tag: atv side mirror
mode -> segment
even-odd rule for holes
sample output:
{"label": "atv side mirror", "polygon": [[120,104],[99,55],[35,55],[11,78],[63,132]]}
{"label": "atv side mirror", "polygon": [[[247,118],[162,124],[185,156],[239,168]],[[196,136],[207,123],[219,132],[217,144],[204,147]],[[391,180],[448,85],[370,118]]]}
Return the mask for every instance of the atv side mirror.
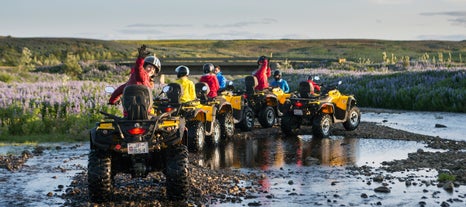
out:
{"label": "atv side mirror", "polygon": [[113,93],[115,90],[115,88],[111,86],[106,86],[105,88],[105,92],[108,93]]}
{"label": "atv side mirror", "polygon": [[168,86],[164,86],[162,90],[164,94],[165,93],[166,93],[170,91],[171,87],[167,85]]}

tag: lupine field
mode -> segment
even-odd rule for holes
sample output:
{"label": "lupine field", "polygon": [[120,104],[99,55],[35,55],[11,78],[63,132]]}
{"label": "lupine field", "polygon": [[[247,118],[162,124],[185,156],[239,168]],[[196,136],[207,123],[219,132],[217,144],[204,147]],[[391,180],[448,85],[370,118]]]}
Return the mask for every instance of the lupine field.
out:
{"label": "lupine field", "polygon": [[[121,115],[121,107],[107,105],[109,95],[104,92],[105,85],[117,87],[122,82],[114,83],[91,81],[74,81],[48,74],[36,81],[20,82],[0,82],[0,140],[11,140],[10,136],[29,136],[45,134],[57,134],[64,140],[86,140],[88,136],[88,130],[102,117],[98,111],[105,111]],[[394,72],[357,72],[320,69],[305,69],[303,70],[283,70],[284,77],[289,83],[292,90],[296,89],[299,82],[305,80],[310,75],[317,75],[321,77],[321,82],[325,84],[336,83],[339,79],[344,82],[339,88],[343,93],[354,94],[360,107],[368,107],[428,111],[441,111],[466,113],[466,69],[448,69]],[[233,80],[237,89],[242,87],[242,77],[226,75],[229,80]],[[167,81],[174,78],[167,77]],[[193,81],[198,80],[194,76]]]}

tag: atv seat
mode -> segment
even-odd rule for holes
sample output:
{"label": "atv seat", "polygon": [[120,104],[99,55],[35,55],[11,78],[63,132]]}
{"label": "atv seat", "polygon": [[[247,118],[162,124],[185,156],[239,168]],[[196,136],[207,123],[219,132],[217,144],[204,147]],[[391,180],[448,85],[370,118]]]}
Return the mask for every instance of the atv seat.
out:
{"label": "atv seat", "polygon": [[299,83],[299,87],[298,91],[301,98],[308,98],[313,97],[312,94],[314,94],[314,88],[312,84],[307,81],[303,81]]}
{"label": "atv seat", "polygon": [[180,104],[181,100],[180,100],[183,93],[183,91],[180,84],[176,83],[169,83],[168,86],[170,86],[170,90],[166,93],[167,99],[168,97],[168,102],[171,104]]}
{"label": "atv seat", "polygon": [[248,76],[246,77],[245,78],[246,93],[249,94],[254,94],[255,92],[255,88],[258,84],[258,81],[256,77],[254,76]]}
{"label": "atv seat", "polygon": [[[195,84],[196,97],[202,102],[200,103],[205,103],[211,99],[208,97],[208,93],[210,92],[210,89],[207,83],[203,82],[199,82]],[[203,89],[204,87],[204,91]]]}
{"label": "atv seat", "polygon": [[123,94],[122,103],[125,115],[127,119],[132,120],[143,120],[148,119],[148,113],[152,106],[152,95],[148,87],[143,85],[129,85],[124,88]]}

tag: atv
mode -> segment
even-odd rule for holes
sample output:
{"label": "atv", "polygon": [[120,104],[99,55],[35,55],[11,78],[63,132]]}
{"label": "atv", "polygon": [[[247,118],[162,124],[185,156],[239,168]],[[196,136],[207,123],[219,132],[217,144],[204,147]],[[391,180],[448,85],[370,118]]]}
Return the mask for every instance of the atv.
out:
{"label": "atv", "polygon": [[359,126],[361,116],[359,108],[357,106],[355,97],[352,95],[343,95],[336,87],[341,84],[341,80],[336,84],[325,86],[327,85],[321,85],[321,90],[320,94],[314,93],[312,84],[306,81],[304,81],[299,84],[299,97],[291,98],[291,104],[290,104],[281,120],[281,129],[284,134],[289,135],[295,135],[301,125],[311,125],[313,136],[317,138],[325,138],[330,136],[332,124],[342,123],[345,129],[349,131],[354,130]]}
{"label": "atv", "polygon": [[[182,141],[188,146],[188,151],[195,152],[200,151],[204,148],[205,144],[206,131],[205,130],[205,123],[210,113],[200,107],[199,100],[195,100],[187,102],[181,103],[173,103],[173,97],[164,96],[163,91],[155,100],[155,107],[157,113],[163,113],[169,111],[175,110],[172,116],[178,116],[183,117],[186,121],[187,132],[185,138],[186,139]],[[170,83],[166,86],[167,90],[168,90],[181,96],[182,92],[181,84],[175,83]],[[207,133],[215,139],[219,139],[220,133]],[[219,128],[219,126],[216,126],[212,128]]]}
{"label": "atv", "polygon": [[234,119],[235,127],[240,129],[243,131],[249,131],[253,130],[255,118],[253,110],[248,106],[246,98],[242,92],[234,91],[233,82],[229,80],[227,87],[219,91],[219,96],[224,98],[228,102],[231,104],[233,111],[233,115]]}
{"label": "atv", "polygon": [[[185,135],[184,118],[172,115],[178,110],[168,110],[157,115],[148,113],[152,106],[152,96],[148,87],[141,85],[129,85],[123,91],[122,102],[125,116],[123,117],[101,112],[105,116],[104,120],[96,123],[96,127],[90,130],[90,151],[88,161],[88,179],[89,197],[92,202],[103,202],[111,199],[114,186],[114,177],[119,173],[128,173],[133,178],[145,178],[149,172],[162,171],[166,177],[166,193],[169,200],[186,200],[189,194],[188,148],[182,142]],[[169,94],[170,97],[178,97],[178,101],[173,100],[174,103],[179,104],[179,94]],[[165,92],[170,93],[169,88],[163,88]]]}
{"label": "atv", "polygon": [[[231,103],[221,96],[218,96],[214,98],[210,98],[206,95],[211,91],[209,87],[205,82],[200,82],[195,84],[196,97],[200,100],[200,108],[207,112],[208,116],[206,118],[206,134],[211,134],[211,144],[217,145],[221,142],[233,136],[235,129],[234,119],[233,115],[233,111]],[[217,130],[217,126],[220,130],[218,134]]]}
{"label": "atv", "polygon": [[248,106],[252,109],[256,117],[263,128],[269,128],[273,126],[276,122],[277,118],[283,116],[283,110],[285,110],[289,104],[289,98],[293,95],[285,93],[279,88],[268,88],[261,91],[256,91],[255,88],[257,85],[257,78],[254,76],[246,76],[245,79],[246,90],[245,94],[247,101]]}

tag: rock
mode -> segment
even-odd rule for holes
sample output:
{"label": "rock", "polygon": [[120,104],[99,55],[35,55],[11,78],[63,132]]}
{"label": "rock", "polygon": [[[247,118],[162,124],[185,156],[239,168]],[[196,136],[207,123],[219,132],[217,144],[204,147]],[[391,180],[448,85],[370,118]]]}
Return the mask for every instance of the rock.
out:
{"label": "rock", "polygon": [[385,193],[389,193],[392,191],[386,186],[381,186],[374,189],[375,192]]}
{"label": "rock", "polygon": [[450,204],[444,201],[443,201],[440,206],[443,207],[449,207],[450,205]]}
{"label": "rock", "polygon": [[381,182],[385,179],[384,178],[382,175],[378,175],[376,176],[372,179],[376,182]]}
{"label": "rock", "polygon": [[362,193],[361,196],[361,198],[368,198],[368,195],[364,193]]}
{"label": "rock", "polygon": [[435,128],[447,128],[447,126],[442,124],[435,124]]}
{"label": "rock", "polygon": [[454,186],[453,182],[449,181],[445,183],[442,188],[446,191],[451,192],[453,191],[454,187]]}

